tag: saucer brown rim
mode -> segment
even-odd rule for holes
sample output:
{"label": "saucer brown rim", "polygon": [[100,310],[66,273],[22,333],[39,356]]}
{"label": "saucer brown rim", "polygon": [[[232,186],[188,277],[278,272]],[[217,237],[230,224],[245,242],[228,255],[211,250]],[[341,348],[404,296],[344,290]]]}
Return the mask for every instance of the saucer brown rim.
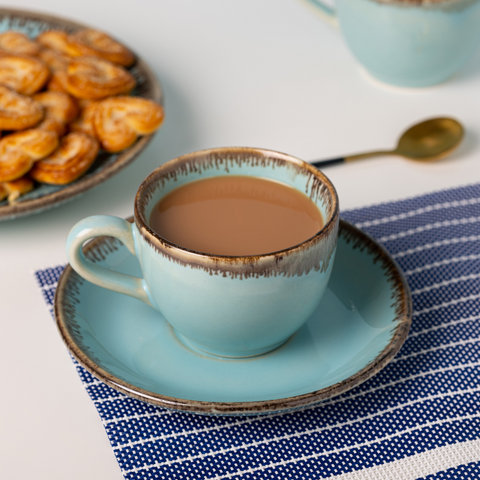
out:
{"label": "saucer brown rim", "polygon": [[[142,152],[154,137],[155,133],[140,138],[130,147],[117,155],[115,161],[90,177],[84,177],[58,191],[33,199],[11,205],[0,206],[0,221],[9,220],[36,213],[53,208],[73,199],[77,196],[102,183],[119,172],[135,160],[138,155]],[[43,22],[67,31],[73,31],[92,27],[75,21],[48,14],[27,10],[0,8],[0,18],[11,16],[28,22],[29,20]],[[164,96],[160,83],[147,63],[134,52],[136,60],[134,66],[146,79],[145,84],[146,88],[143,97],[153,100],[164,105]]]}
{"label": "saucer brown rim", "polygon": [[[300,250],[308,247],[316,242],[322,237],[329,235],[337,222],[339,215],[339,201],[337,192],[333,184],[325,174],[311,164],[293,156],[280,152],[261,148],[247,147],[219,147],[189,153],[171,160],[157,168],[142,182],[136,194],[134,206],[134,217],[138,230],[147,242],[157,248],[164,249],[192,258],[213,260],[217,262],[225,261],[229,264],[237,260],[242,263],[252,260],[270,259]],[[225,152],[240,154],[259,154],[273,159],[285,161],[305,170],[322,181],[323,185],[328,189],[333,206],[330,218],[315,235],[296,245],[282,250],[256,255],[234,256],[210,254],[189,249],[178,245],[167,240],[151,229],[143,213],[143,209],[140,204],[148,188],[168,172],[175,171],[193,159],[199,157],[212,155]]]}
{"label": "saucer brown rim", "polygon": [[[251,415],[276,413],[313,406],[345,392],[369,379],[385,367],[396,355],[406,339],[412,320],[412,299],[406,279],[398,265],[388,252],[370,236],[344,220],[340,219],[340,233],[353,248],[366,249],[374,258],[374,263],[379,262],[384,268],[387,279],[392,281],[393,301],[396,317],[391,321],[397,324],[389,342],[376,358],[362,369],[345,380],[319,390],[300,395],[273,400],[246,402],[211,402],[182,399],[159,394],[137,387],[117,378],[98,365],[80,349],[68,330],[68,318],[62,306],[73,275],[79,278],[70,265],[67,265],[59,280],[54,299],[54,311],[56,323],[62,338],[70,352],[83,367],[101,381],[124,394],[145,402],[169,409],[190,413],[228,415]],[[86,253],[104,245],[106,237],[97,237],[83,248]]]}

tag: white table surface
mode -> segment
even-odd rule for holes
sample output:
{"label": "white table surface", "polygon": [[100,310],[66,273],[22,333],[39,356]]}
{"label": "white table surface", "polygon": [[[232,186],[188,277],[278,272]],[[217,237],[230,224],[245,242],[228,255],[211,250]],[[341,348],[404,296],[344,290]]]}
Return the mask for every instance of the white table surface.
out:
{"label": "white table surface", "polygon": [[480,181],[480,51],[460,73],[443,85],[416,91],[404,91],[384,88],[370,82],[359,69],[338,31],[326,24],[310,9],[296,0],[85,0],[70,2],[59,0],[16,0],[12,7],[37,10],[75,19],[111,33],[143,56],[161,80],[166,96],[166,122],[159,134],[137,161],[116,176],[75,201],[42,214],[0,224],[0,470],[2,479],[69,480],[91,479],[116,480],[123,478],[96,410],[80,382],[32,275],[35,269],[67,263],[63,244],[70,228],[81,218],[94,214],[131,215],[134,195],[142,179],[163,162],[190,151],[219,146],[257,146],[283,151],[307,160],[337,157],[343,154],[393,147],[401,130],[418,120],[440,115],[451,115],[463,121],[468,132],[460,149],[447,160],[432,164],[418,164],[390,156],[329,168],[326,172],[338,189],[343,210]]}

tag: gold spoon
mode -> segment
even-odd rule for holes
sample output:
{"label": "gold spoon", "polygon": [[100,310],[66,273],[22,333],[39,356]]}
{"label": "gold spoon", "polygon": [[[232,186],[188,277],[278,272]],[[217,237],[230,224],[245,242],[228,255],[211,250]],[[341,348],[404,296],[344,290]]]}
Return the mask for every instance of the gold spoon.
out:
{"label": "gold spoon", "polygon": [[411,160],[426,162],[429,161],[434,161],[444,157],[454,150],[460,143],[464,135],[464,130],[462,125],[457,121],[451,118],[446,117],[444,118],[435,118],[424,121],[411,127],[402,134],[395,149],[386,151],[376,151],[353,155],[348,156],[341,158],[312,162],[312,166],[323,167],[335,164],[359,160],[365,158],[386,155],[398,155]]}

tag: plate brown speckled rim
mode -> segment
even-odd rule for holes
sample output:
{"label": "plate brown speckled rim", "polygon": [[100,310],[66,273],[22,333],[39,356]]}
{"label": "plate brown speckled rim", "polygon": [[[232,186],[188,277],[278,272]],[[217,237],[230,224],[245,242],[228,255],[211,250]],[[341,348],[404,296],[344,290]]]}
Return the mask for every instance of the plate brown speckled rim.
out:
{"label": "plate brown speckled rim", "polygon": [[[87,174],[71,184],[51,193],[9,205],[0,205],[0,221],[9,220],[41,212],[60,205],[80,195],[90,189],[102,183],[120,171],[135,160],[150,142],[155,134],[141,137],[128,149],[118,154],[111,154],[107,158],[117,157],[112,161],[91,175]],[[48,28],[60,29],[69,32],[92,27],[70,20],[47,14],[26,10],[0,8],[0,24],[8,18],[12,19],[10,23],[14,30],[17,25],[17,29],[28,30],[28,25],[34,25],[36,29],[42,24]],[[161,86],[151,69],[141,57],[134,52],[136,60],[135,64],[129,70],[136,78],[141,80],[139,96],[153,100],[164,105],[164,96]]]}
{"label": "plate brown speckled rim", "polygon": [[[324,401],[341,394],[359,385],[375,375],[387,365],[399,351],[407,336],[412,322],[412,300],[407,281],[400,268],[384,247],[379,244],[371,237],[353,225],[341,219],[339,233],[353,249],[366,250],[374,263],[379,262],[390,285],[395,316],[391,322],[396,324],[389,341],[374,360],[346,379],[322,389],[299,395],[272,400],[243,402],[223,402],[201,401],[177,398],[149,391],[121,380],[104,369],[88,356],[78,344],[70,331],[69,319],[71,313],[68,300],[69,292],[79,290],[75,280],[78,276],[69,264],[59,279],[54,300],[54,311],[56,323],[62,338],[71,353],[81,365],[97,378],[114,389],[136,399],[168,409],[192,413],[212,415],[256,415],[277,413],[295,410],[319,404]],[[84,247],[84,253],[92,259],[100,259],[110,249],[107,237],[97,237]]]}

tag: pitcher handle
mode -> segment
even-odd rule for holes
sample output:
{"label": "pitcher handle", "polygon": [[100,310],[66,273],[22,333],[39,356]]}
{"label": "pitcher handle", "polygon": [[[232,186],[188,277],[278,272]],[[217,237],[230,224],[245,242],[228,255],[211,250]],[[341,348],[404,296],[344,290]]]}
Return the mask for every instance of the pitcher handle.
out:
{"label": "pitcher handle", "polygon": [[322,2],[321,0],[304,0],[309,4],[316,8],[317,10],[326,21],[336,27],[338,27],[338,20],[335,9]]}
{"label": "pitcher handle", "polygon": [[92,283],[107,289],[134,297],[155,308],[149,291],[144,279],[116,272],[93,262],[86,258],[81,247],[87,240],[104,235],[114,237],[121,241],[133,255],[137,256],[135,248],[135,234],[132,224],[121,218],[105,215],[96,215],[81,220],[72,228],[67,238],[67,243],[66,247],[68,260],[75,271],[81,276]]}

